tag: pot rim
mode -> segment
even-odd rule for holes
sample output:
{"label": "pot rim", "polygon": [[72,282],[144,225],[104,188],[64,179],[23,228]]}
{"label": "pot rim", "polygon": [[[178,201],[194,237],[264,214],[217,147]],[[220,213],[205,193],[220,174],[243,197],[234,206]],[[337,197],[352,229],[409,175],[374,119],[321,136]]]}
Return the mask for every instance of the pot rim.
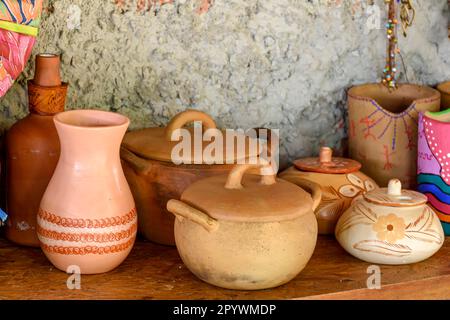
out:
{"label": "pot rim", "polygon": [[[60,125],[68,127],[86,130],[99,131],[113,128],[128,127],[130,123],[129,118],[121,114],[113,112],[94,109],[79,109],[75,110],[71,110],[62,112],[54,116],[54,122]],[[84,123],[81,121],[87,121]]]}
{"label": "pot rim", "polygon": [[393,92],[397,92],[403,88],[410,87],[414,87],[423,89],[429,92],[428,96],[422,98],[414,99],[409,106],[405,109],[397,113],[390,111],[386,109],[378,103],[375,99],[368,96],[354,93],[358,89],[372,87],[378,87],[387,88],[379,83],[367,83],[365,84],[357,85],[350,88],[347,93],[348,97],[354,99],[359,100],[363,100],[372,103],[373,105],[392,117],[400,117],[409,112],[416,104],[421,103],[429,103],[434,101],[440,99],[441,95],[439,91],[435,89],[430,87],[417,84],[407,83],[403,83],[398,85],[398,89]]}

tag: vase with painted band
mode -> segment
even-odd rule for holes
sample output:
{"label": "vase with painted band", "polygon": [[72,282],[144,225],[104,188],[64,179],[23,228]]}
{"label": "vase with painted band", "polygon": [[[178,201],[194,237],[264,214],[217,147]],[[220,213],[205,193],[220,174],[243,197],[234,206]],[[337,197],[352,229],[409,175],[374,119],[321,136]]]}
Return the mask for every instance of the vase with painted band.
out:
{"label": "vase with painted band", "polygon": [[60,59],[58,55],[43,54],[36,57],[36,73],[34,79],[28,82],[29,115],[15,123],[7,133],[6,141],[7,147],[7,211],[9,215],[6,230],[6,238],[18,244],[38,247],[39,243],[36,232],[36,218],[42,196],[48,184],[56,166],[59,157],[60,149],[59,141],[53,120],[54,115],[64,110],[68,84],[61,82],[59,67]]}
{"label": "vase with painted band", "polygon": [[397,89],[389,89],[381,84],[367,84],[351,88],[348,93],[349,137],[349,147],[350,157],[362,164],[362,171],[372,178],[381,186],[385,186],[393,178],[398,178],[406,189],[414,189],[416,185],[417,155],[417,129],[419,112],[428,111],[439,111],[440,105],[440,95],[438,91],[429,87],[410,84],[400,84]]}
{"label": "vase with painted band", "polygon": [[326,147],[322,147],[320,151],[320,157],[304,158],[293,161],[295,165],[287,169],[280,174],[280,178],[287,180],[305,189],[311,189],[311,185],[316,185],[322,192],[322,201],[315,211],[315,214],[318,221],[319,234],[328,235],[333,235],[335,231],[335,227],[339,218],[349,207],[354,200],[367,192],[378,188],[378,185],[369,177],[360,171],[361,164],[355,160],[333,156],[331,148]]}
{"label": "vase with painted band", "polygon": [[444,110],[450,108],[450,81],[448,81],[438,85],[437,89],[440,91],[441,95],[441,110]]}
{"label": "vase with painted band", "polygon": [[38,226],[37,231],[42,250],[50,261],[60,270],[67,271],[68,266],[75,266],[81,274],[93,274],[106,272],[115,268],[127,257],[133,246],[137,230],[137,215],[133,198],[122,169],[119,153],[121,142],[129,124],[129,118],[116,113],[96,110],[74,110],[57,114],[54,119],[61,145],[61,155],[53,176],[42,198],[37,219]]}
{"label": "vase with painted band", "polygon": [[437,214],[441,221],[446,235],[450,235],[450,141],[449,137],[450,129],[450,109],[434,113],[428,112],[419,115],[418,170],[418,190],[427,196],[429,204]]}

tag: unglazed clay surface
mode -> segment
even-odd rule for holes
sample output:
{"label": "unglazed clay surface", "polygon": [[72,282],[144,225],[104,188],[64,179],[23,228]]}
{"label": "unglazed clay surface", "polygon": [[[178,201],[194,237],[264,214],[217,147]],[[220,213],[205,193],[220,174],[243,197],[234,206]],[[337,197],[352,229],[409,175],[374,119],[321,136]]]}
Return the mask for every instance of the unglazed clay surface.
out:
{"label": "unglazed clay surface", "polygon": [[[205,111],[212,115],[220,128],[242,128],[265,127],[282,129],[281,140],[282,165],[287,166],[288,161],[318,153],[319,145],[323,143],[335,147],[346,134],[345,113],[346,89],[356,84],[379,81],[385,62],[384,2],[380,0],[374,1],[379,9],[367,5],[368,1],[292,0],[278,0],[214,1],[207,11],[199,15],[198,11],[204,0],[175,0],[146,12],[145,3],[157,3],[161,1],[113,0],[88,1],[84,0],[46,0],[40,30],[34,52],[53,52],[62,54],[63,79],[71,80],[67,104],[71,108],[102,108],[120,112],[131,118],[131,128],[135,129],[165,125],[174,114],[189,107]],[[446,0],[415,1],[419,13],[406,39],[400,39],[409,82],[433,85],[447,80],[450,73],[450,42],[447,37],[448,6]],[[7,128],[27,113],[26,80],[32,78],[34,63],[29,63],[19,80],[0,102],[1,129]],[[399,68],[401,81],[405,81],[403,68]]]}

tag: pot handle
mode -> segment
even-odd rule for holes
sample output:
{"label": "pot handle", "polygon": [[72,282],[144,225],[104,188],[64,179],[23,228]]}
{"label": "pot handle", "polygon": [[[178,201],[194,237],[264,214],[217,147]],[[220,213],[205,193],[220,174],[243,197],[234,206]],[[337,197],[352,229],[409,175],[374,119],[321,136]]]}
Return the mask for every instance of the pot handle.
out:
{"label": "pot handle", "polygon": [[190,220],[196,223],[201,226],[209,232],[217,230],[219,226],[219,222],[209,216],[203,212],[189,205],[182,201],[172,199],[167,202],[167,210],[172,213],[179,218],[185,218]]}
{"label": "pot handle", "polygon": [[134,171],[140,175],[146,175],[151,169],[151,165],[149,162],[142,159],[138,157],[133,153],[127,149],[121,146],[120,151],[120,155],[121,159],[130,165]]}
{"label": "pot handle", "polygon": [[295,175],[290,175],[282,178],[285,179],[290,182],[295,184],[303,189],[309,193],[310,193],[313,200],[313,211],[316,211],[322,200],[322,189],[320,185],[314,182],[304,179],[301,178]]}
{"label": "pot handle", "polygon": [[196,121],[201,121],[204,128],[209,129],[216,129],[216,125],[214,120],[207,114],[197,110],[189,109],[180,113],[179,113],[173,117],[167,126],[165,130],[165,135],[167,140],[171,142],[172,133],[176,130],[181,128],[185,125],[191,122]]}
{"label": "pot handle", "polygon": [[[259,163],[253,164],[241,164],[235,165],[228,175],[226,183],[224,188],[231,189],[243,189],[242,183],[242,179],[244,175],[248,170],[252,170],[252,174],[254,172],[261,175],[261,184],[266,185],[271,185],[276,183],[276,175],[273,171],[272,168],[267,160],[263,160],[263,158],[257,158]],[[264,174],[262,169],[270,170],[271,174]]]}

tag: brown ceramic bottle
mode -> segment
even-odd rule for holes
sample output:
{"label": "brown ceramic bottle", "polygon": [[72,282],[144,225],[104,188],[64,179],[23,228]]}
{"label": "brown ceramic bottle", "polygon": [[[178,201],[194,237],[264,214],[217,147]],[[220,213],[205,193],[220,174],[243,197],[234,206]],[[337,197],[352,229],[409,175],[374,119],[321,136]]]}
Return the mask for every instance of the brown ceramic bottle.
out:
{"label": "brown ceramic bottle", "polygon": [[9,215],[6,230],[6,238],[18,244],[32,246],[39,246],[36,230],[36,219],[40,202],[58,161],[60,150],[59,140],[52,117],[57,113],[64,111],[65,102],[68,85],[61,82],[59,67],[60,63],[60,57],[56,55],[46,54],[36,56],[35,79],[28,81],[29,110],[30,114],[13,125],[8,132],[6,140],[7,148],[7,211]]}

